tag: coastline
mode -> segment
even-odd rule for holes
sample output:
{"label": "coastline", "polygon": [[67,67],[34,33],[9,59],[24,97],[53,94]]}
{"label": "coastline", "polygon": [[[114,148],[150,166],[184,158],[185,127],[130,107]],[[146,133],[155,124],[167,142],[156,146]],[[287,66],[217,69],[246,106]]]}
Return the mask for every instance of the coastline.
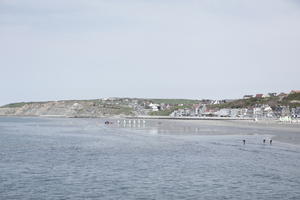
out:
{"label": "coastline", "polygon": [[[130,120],[135,120],[144,119],[152,124],[152,126],[159,130],[161,133],[167,132],[170,134],[177,134],[181,132],[184,134],[211,135],[217,136],[220,135],[257,135],[270,135],[273,141],[278,142],[294,145],[300,146],[300,123],[284,123],[277,120],[260,120],[256,121],[247,119],[248,120],[242,119],[243,120],[235,119],[233,120],[221,118],[216,119],[202,118],[193,119],[187,118],[183,119],[177,118],[176,119],[170,118],[148,118],[130,117],[125,119]],[[219,130],[224,128],[224,131],[216,131],[215,128]],[[116,118],[111,118],[112,120],[116,120]],[[124,117],[119,119],[124,120]]]}
{"label": "coastline", "polygon": [[[204,118],[190,119],[192,118],[185,119],[175,118],[177,119],[169,118],[157,118],[152,117],[145,119],[149,125],[150,124],[149,128],[153,128],[158,130],[162,132],[167,132],[170,134],[191,134],[189,133],[200,135],[212,135],[216,136],[221,135],[252,135],[256,134],[261,135],[271,135],[272,140],[284,143],[300,146],[300,123],[282,123],[278,121],[272,120],[261,120],[257,121],[246,119],[241,120],[237,119],[232,120],[224,118],[220,119],[213,118],[213,119],[208,118]],[[104,116],[102,117],[83,117],[78,119],[86,118],[106,120],[108,119],[117,122],[117,120],[134,120],[143,119],[139,117],[117,116],[108,117]],[[37,118],[68,118],[70,117],[62,116],[49,115],[45,116],[0,116],[4,118],[7,117],[26,118],[30,117]],[[235,130],[230,132],[222,131],[222,132],[214,130],[214,127],[222,128],[223,127],[228,130]],[[194,130],[198,130],[196,134]]]}
{"label": "coastline", "polygon": [[[156,120],[173,127],[179,126],[188,127],[194,129],[200,129],[204,126],[215,127],[223,127],[229,129],[235,129],[239,132],[228,133],[224,132],[223,133],[219,133],[208,130],[208,133],[200,133],[203,135],[252,135],[256,134],[261,135],[271,135],[271,138],[275,141],[300,146],[300,123],[294,124],[290,124],[280,123],[277,121],[272,121],[264,120],[266,121],[233,120],[163,120],[159,119],[161,120]],[[150,121],[154,121],[153,119]]]}

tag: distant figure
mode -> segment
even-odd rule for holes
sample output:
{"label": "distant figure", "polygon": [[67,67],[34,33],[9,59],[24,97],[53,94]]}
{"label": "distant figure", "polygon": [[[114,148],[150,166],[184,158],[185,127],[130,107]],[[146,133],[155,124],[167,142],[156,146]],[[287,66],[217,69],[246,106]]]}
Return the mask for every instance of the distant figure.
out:
{"label": "distant figure", "polygon": [[246,140],[243,140],[243,144],[245,145]]}
{"label": "distant figure", "polygon": [[272,138],[270,141],[270,145],[272,145]]}
{"label": "distant figure", "polygon": [[265,144],[266,140],[267,139],[263,139],[263,144]]}

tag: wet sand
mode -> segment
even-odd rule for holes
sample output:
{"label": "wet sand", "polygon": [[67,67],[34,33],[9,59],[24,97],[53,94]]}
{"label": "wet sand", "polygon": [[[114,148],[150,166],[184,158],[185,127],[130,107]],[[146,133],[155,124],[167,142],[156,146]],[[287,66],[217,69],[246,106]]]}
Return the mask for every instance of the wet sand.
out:
{"label": "wet sand", "polygon": [[300,124],[289,124],[281,123],[274,121],[261,121],[253,122],[255,121],[223,120],[168,120],[161,119],[159,120],[147,120],[147,123],[158,130],[159,133],[165,133],[180,134],[184,133],[202,135],[253,135],[257,134],[262,135],[270,135],[273,141],[281,142],[295,145],[300,146]]}

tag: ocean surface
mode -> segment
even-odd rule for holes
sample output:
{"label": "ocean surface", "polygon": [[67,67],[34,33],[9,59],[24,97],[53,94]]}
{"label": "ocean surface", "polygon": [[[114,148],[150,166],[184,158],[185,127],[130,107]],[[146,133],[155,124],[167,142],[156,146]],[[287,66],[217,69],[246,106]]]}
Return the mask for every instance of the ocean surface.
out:
{"label": "ocean surface", "polygon": [[[176,128],[163,122],[149,121],[132,124],[117,124],[105,125],[103,119],[69,119],[47,118],[20,118],[0,117],[0,200],[17,199],[142,199],[209,199],[213,200],[220,199],[300,199],[300,147],[278,143],[275,140],[271,146],[268,142],[269,135],[233,135],[237,132],[242,131],[248,133],[254,130],[249,130],[219,126],[215,127],[209,126]],[[267,138],[267,144],[262,144],[263,138]],[[246,139],[246,145],[242,144],[242,139]],[[224,135],[224,131],[233,134]]]}

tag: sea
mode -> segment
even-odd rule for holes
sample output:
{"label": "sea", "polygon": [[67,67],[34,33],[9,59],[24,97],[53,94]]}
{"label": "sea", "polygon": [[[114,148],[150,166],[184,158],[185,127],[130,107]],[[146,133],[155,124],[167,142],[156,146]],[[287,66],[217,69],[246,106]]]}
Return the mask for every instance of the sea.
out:
{"label": "sea", "polygon": [[[0,117],[0,200],[21,199],[51,200],[56,199],[146,199],[160,200],[177,199],[205,199],[209,200],[228,199],[248,200],[259,199],[300,199],[300,147],[274,141],[270,146],[269,142],[270,136],[255,130],[257,134],[234,134],[240,131],[248,133],[254,130],[219,126],[205,125],[194,127],[175,128],[158,120],[121,121],[111,120],[113,124],[105,124],[106,119],[56,118],[8,117]],[[263,138],[267,138],[266,143],[262,143]],[[233,134],[217,134],[225,132]],[[245,139],[246,143],[241,142]]]}

